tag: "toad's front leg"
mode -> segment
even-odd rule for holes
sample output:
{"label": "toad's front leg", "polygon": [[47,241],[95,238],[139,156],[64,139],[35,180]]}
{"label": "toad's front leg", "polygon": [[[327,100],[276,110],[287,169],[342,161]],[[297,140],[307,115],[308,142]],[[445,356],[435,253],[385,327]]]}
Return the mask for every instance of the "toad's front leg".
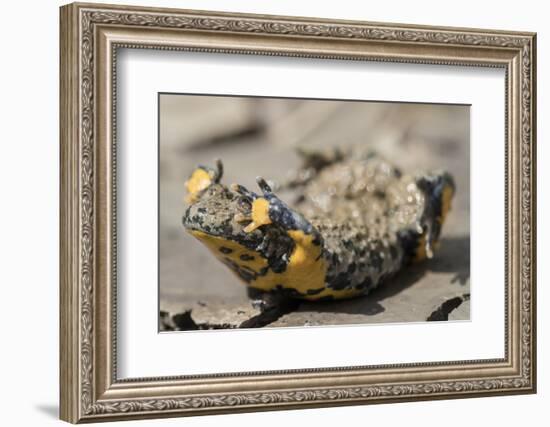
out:
{"label": "toad's front leg", "polygon": [[[250,222],[243,230],[250,233],[261,227],[266,230],[266,239],[270,239],[267,230],[275,228],[286,234],[292,240],[292,247],[278,259],[277,270],[273,269],[254,284],[261,290],[282,294],[294,298],[306,298],[324,288],[327,269],[327,263],[323,256],[323,239],[319,231],[302,215],[288,206],[274,194],[270,186],[261,178],[257,178],[258,183],[263,195],[254,197],[250,216],[242,219]],[[248,191],[239,185],[233,188],[244,195],[251,195]],[[269,246],[271,242],[265,240],[263,244]]]}

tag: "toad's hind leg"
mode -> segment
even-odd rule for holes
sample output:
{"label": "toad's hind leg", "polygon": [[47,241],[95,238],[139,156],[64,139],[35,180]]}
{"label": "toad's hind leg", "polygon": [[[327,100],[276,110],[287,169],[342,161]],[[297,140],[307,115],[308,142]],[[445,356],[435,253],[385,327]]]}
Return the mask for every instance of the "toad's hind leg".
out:
{"label": "toad's hind leg", "polygon": [[[455,192],[455,185],[452,176],[446,172],[435,172],[424,175],[420,175],[408,182],[402,181],[405,187],[408,201],[413,200],[414,207],[411,211],[411,203],[396,207],[397,217],[402,223],[398,233],[410,257],[417,261],[427,258],[432,258],[434,250],[438,244],[443,224],[451,207],[451,202]],[[410,217],[411,221],[403,220],[404,215],[398,215],[408,211],[413,213]]]}
{"label": "toad's hind leg", "polygon": [[451,175],[446,172],[442,172],[418,178],[416,183],[419,189],[424,193],[425,199],[424,208],[420,220],[420,224],[423,229],[424,240],[426,256],[430,259],[433,255],[433,246],[438,243],[442,226],[451,207],[451,202],[455,192],[455,184]]}

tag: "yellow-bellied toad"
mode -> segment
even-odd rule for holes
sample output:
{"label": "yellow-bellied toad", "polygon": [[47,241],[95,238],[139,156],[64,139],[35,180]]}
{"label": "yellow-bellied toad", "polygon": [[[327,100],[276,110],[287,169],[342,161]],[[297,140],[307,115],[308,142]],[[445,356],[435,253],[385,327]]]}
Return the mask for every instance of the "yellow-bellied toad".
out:
{"label": "yellow-bellied toad", "polygon": [[405,175],[396,167],[372,152],[355,149],[346,150],[335,149],[322,152],[303,152],[303,166],[285,186],[297,190],[299,197],[292,207],[282,201],[262,178],[257,179],[261,193],[255,193],[236,183],[228,187],[221,183],[223,168],[219,160],[216,168],[198,167],[186,183],[188,207],[183,218],[184,227],[209,248],[218,259],[225,264],[244,281],[251,291],[309,300],[343,299],[366,294],[410,262],[432,257],[455,190],[453,179],[447,172],[439,172]]}

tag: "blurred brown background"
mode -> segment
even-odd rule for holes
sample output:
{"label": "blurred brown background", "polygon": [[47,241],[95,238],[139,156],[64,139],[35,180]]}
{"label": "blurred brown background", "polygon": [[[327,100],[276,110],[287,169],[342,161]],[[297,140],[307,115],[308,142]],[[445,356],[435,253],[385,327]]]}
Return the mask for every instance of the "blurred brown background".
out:
{"label": "blurred brown background", "polygon": [[[363,298],[348,301],[325,303],[303,303],[295,311],[283,315],[266,326],[288,326],[438,320],[469,320],[469,174],[469,106],[314,100],[160,94],[160,202],[159,223],[160,309],[173,315],[191,310],[189,314],[200,328],[233,327],[258,314],[250,305],[243,285],[197,241],[185,233],[180,221],[184,211],[184,182],[198,164],[213,165],[214,158],[222,158],[225,168],[223,183],[237,182],[255,190],[257,174],[274,181],[282,179],[300,164],[294,149],[298,146],[311,147],[343,146],[350,144],[367,144],[408,172],[427,169],[446,169],[454,176],[457,188],[452,210],[443,229],[442,246],[433,259],[405,270],[384,287]],[[172,319],[164,317],[169,320],[167,328],[175,327]]]}

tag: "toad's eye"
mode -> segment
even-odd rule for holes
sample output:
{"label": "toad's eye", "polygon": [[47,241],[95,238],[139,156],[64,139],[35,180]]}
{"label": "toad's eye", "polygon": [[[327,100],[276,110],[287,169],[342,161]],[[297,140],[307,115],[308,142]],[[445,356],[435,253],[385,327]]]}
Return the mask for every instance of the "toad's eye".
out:
{"label": "toad's eye", "polygon": [[251,201],[248,197],[242,196],[240,197],[239,197],[237,201],[237,205],[240,211],[247,213],[251,211],[252,207],[252,205]]}

